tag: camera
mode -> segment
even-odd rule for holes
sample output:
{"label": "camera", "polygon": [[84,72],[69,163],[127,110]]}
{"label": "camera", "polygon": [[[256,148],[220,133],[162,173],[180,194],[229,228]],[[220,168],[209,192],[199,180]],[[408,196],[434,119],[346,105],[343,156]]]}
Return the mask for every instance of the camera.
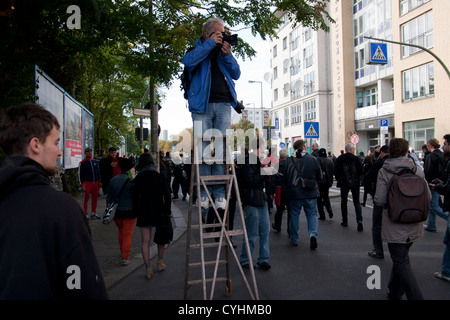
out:
{"label": "camera", "polygon": [[435,185],[439,184],[439,180],[435,179],[431,181],[431,184],[435,184]]}
{"label": "camera", "polygon": [[241,111],[245,109],[245,107],[242,102],[238,101],[237,100],[237,104],[234,110],[239,114],[240,114],[243,112]]}
{"label": "camera", "polygon": [[223,41],[229,42],[228,43],[232,46],[233,46],[237,45],[238,39],[237,41],[238,36],[239,35],[235,34],[230,35],[224,32],[222,32],[223,37]]}

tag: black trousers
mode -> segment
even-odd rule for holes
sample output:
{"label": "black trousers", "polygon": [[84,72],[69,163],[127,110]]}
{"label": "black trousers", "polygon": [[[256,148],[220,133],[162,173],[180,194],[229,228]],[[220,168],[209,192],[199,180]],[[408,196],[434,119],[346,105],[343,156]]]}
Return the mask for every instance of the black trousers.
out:
{"label": "black trousers", "polygon": [[405,244],[393,243],[388,243],[389,250],[393,263],[391,274],[388,286],[390,294],[395,297],[401,298],[404,293],[408,300],[424,300],[423,296],[412,270],[409,259],[409,250],[412,244],[412,243]]}
{"label": "black trousers", "polygon": [[350,188],[346,186],[342,187],[341,188],[341,203],[342,221],[344,222],[348,222],[348,218],[347,199],[349,192],[350,191],[351,191],[353,200],[354,208],[355,206],[356,220],[358,222],[362,222],[362,210],[360,202],[360,190],[359,186],[354,188]]}

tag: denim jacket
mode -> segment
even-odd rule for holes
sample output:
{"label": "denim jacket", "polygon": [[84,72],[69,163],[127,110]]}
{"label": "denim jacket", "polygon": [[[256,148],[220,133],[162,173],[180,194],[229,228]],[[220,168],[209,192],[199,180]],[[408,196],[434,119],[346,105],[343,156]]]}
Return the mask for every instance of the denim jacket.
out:
{"label": "denim jacket", "polygon": [[[189,111],[193,113],[206,113],[209,99],[211,80],[211,62],[209,56],[212,50],[215,48],[216,44],[212,39],[207,39],[206,41],[202,38],[196,40],[194,49],[186,53],[182,60],[182,62],[188,69],[191,73],[195,69],[188,92],[188,97]],[[235,109],[237,101],[237,94],[236,94],[234,81],[239,79],[241,72],[238,64],[231,52],[225,56],[221,54],[218,55],[218,64],[221,70],[224,75],[233,99],[231,104]]]}

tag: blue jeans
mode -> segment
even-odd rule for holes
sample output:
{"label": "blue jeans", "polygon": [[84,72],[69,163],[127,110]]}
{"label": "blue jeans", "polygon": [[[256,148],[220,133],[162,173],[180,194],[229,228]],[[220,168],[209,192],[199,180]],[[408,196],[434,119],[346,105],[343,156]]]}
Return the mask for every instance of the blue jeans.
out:
{"label": "blue jeans", "polygon": [[[194,130],[194,137],[203,136],[226,135],[226,130],[231,128],[231,103],[209,103],[206,114],[192,113],[193,126]],[[199,149],[198,159],[201,161],[199,165],[199,173],[201,176],[214,175],[224,175],[226,167],[225,154],[226,154],[225,147],[226,141],[217,138],[214,142],[214,158],[211,155],[210,141],[202,141],[202,145]],[[207,189],[214,198],[225,198],[225,185],[213,185]],[[201,197],[207,197],[206,192],[202,186],[201,191]]]}
{"label": "blue jeans", "polygon": [[290,240],[294,243],[298,243],[299,216],[302,208],[303,207],[306,215],[309,235],[312,236],[317,237],[318,233],[318,227],[317,204],[317,199],[315,198],[308,199],[290,200],[290,216],[289,225],[290,223],[289,232]]}
{"label": "blue jeans", "polygon": [[[244,206],[246,230],[249,244],[250,252],[252,254],[259,235],[259,256],[257,262],[260,263],[269,261],[270,252],[269,251],[269,244],[270,222],[267,204],[265,204],[264,207]],[[243,265],[249,264],[249,259],[247,253],[246,245],[244,241],[242,248],[242,252],[240,258],[240,264]]]}
{"label": "blue jeans", "polygon": [[439,205],[439,201],[440,195],[435,191],[431,191],[432,198],[431,199],[430,204],[430,208],[428,217],[427,228],[431,230],[436,230],[436,215],[440,216],[441,218],[446,219],[448,218],[448,214],[447,212],[443,212],[443,210]]}

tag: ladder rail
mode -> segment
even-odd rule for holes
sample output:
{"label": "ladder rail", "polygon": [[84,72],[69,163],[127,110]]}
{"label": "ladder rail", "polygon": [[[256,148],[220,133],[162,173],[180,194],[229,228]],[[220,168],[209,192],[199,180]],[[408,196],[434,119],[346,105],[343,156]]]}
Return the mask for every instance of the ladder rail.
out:
{"label": "ladder rail", "polygon": [[[187,291],[191,284],[202,284],[203,290],[203,299],[207,300],[207,283],[211,283],[210,301],[214,295],[216,281],[224,281],[231,285],[231,280],[229,272],[229,251],[231,250],[233,256],[252,299],[259,300],[259,296],[254,269],[250,267],[254,293],[240,264],[238,256],[231,241],[230,234],[243,235],[249,261],[253,265],[245,222],[245,216],[240,196],[236,173],[233,162],[230,160],[231,168],[231,175],[227,169],[226,176],[200,176],[199,163],[199,145],[198,140],[204,140],[204,137],[194,137],[192,151],[194,162],[191,166],[191,174],[190,195],[188,217],[185,270],[184,299],[187,299]],[[209,247],[211,243],[204,243],[203,239],[213,237],[204,233],[203,220],[203,214],[201,206],[201,187],[203,187],[214,211],[220,228],[219,235],[219,242],[215,261],[205,261],[204,248]],[[226,194],[226,205],[223,217],[221,217],[206,185],[225,184]],[[236,199],[240,215],[242,226],[242,230],[228,230],[229,214],[229,203],[233,189],[233,185],[235,187]],[[195,186],[197,193],[197,198],[198,216],[199,222],[198,226],[192,226],[192,218],[193,196]],[[201,280],[193,280],[189,281],[189,267],[194,265],[201,267]],[[195,247],[200,247],[200,257],[201,261],[198,263],[190,263],[190,250]],[[192,227],[198,227],[200,235],[200,239],[199,244],[191,245]],[[225,260],[226,267],[226,278],[221,278],[217,277],[219,264],[223,264]],[[213,278],[206,278],[206,265],[214,265],[214,269]],[[224,240],[224,235],[227,243],[226,250],[226,257],[224,261],[220,259],[221,250]],[[228,155],[231,156],[231,150],[230,145],[227,145]],[[226,137],[224,136],[217,136],[215,138]]]}

